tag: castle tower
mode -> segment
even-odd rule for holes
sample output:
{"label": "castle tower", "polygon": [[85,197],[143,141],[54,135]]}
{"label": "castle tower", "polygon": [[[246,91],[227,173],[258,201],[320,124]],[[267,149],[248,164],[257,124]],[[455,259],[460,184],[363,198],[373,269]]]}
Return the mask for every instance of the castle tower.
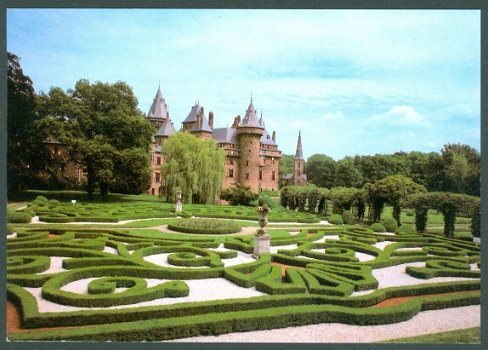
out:
{"label": "castle tower", "polygon": [[254,193],[258,193],[260,170],[260,140],[264,133],[264,128],[259,121],[256,115],[256,111],[253,105],[252,98],[250,104],[242,121],[237,128],[237,132],[241,151],[239,163],[239,182],[244,186],[250,187],[250,188]]}
{"label": "castle tower", "polygon": [[306,184],[307,180],[306,181],[306,176],[304,173],[304,169],[305,161],[303,157],[302,143],[301,138],[301,133],[299,129],[299,132],[296,151],[294,163],[294,167],[293,184],[296,185],[302,185]]}
{"label": "castle tower", "polygon": [[168,110],[167,105],[163,97],[159,86],[155,97],[149,111],[148,111],[147,116],[154,128],[159,128],[163,122],[169,118]]}

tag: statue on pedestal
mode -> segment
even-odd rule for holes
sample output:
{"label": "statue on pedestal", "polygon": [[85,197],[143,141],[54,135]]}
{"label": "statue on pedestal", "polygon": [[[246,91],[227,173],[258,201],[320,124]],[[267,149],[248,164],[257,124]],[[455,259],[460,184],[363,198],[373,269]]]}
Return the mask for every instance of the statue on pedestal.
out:
{"label": "statue on pedestal", "polygon": [[267,216],[271,210],[266,203],[260,200],[259,206],[257,210],[260,216],[259,221],[260,228],[257,232],[255,236],[254,243],[254,248],[253,257],[257,259],[261,253],[270,253],[270,241],[271,239],[264,228],[268,224]]}
{"label": "statue on pedestal", "polygon": [[179,189],[177,192],[177,200],[175,208],[175,213],[177,213],[182,212],[183,208],[182,207],[181,197],[182,193]]}

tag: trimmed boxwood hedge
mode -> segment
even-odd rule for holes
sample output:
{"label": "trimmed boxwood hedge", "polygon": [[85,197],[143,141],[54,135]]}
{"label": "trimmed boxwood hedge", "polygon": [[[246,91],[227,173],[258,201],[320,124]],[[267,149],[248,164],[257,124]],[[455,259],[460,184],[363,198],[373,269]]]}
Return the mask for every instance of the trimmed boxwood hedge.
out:
{"label": "trimmed boxwood hedge", "polygon": [[[397,322],[410,317],[420,310],[475,304],[479,303],[479,280],[473,281],[410,286],[377,290],[367,295],[351,297],[353,291],[377,288],[377,281],[373,278],[372,269],[412,262],[425,261],[427,266],[413,271],[428,277],[438,275],[462,275],[479,279],[479,271],[469,271],[469,263],[478,262],[480,249],[472,243],[446,239],[435,235],[384,236],[376,235],[369,229],[348,226],[329,230],[303,230],[297,235],[290,235],[286,232],[276,234],[272,241],[274,246],[296,244],[298,248],[276,254],[263,254],[254,262],[224,268],[222,259],[236,257],[238,251],[253,252],[253,236],[223,237],[202,237],[165,234],[155,237],[118,230],[84,229],[80,232],[61,227],[57,231],[58,237],[48,239],[49,230],[20,230],[17,238],[9,240],[7,269],[8,297],[19,309],[24,327],[83,326],[72,331],[57,330],[8,335],[11,340],[23,339],[136,340],[166,339],[213,333],[217,334],[250,329],[267,329],[319,322],[339,322],[355,324],[376,324]],[[269,294],[261,297],[130,308],[118,310],[92,310],[39,314],[36,300],[21,287],[41,287],[47,298],[67,305],[78,304],[86,307],[124,304],[153,298],[183,295],[184,285],[168,285],[165,291],[148,288],[143,279],[148,278],[178,280],[223,277],[243,287],[253,287]],[[176,268],[155,266],[142,258],[163,252],[177,265],[196,264],[215,266],[207,268]],[[68,283],[87,278],[97,278],[88,286],[90,294],[81,296],[63,291],[62,287]],[[63,267],[71,271],[46,275],[37,273],[48,269],[48,256],[64,256]],[[418,296],[413,300],[393,308],[370,308],[376,303],[398,296]],[[357,251],[375,256],[374,260],[359,262],[352,258]],[[394,241],[382,251],[369,245],[384,240]],[[339,234],[340,240],[317,242],[312,240],[322,239],[327,234]],[[404,253],[398,248],[423,247],[422,251]],[[282,266],[272,266],[271,261],[287,265],[284,276],[280,275]],[[464,291],[460,294],[427,296],[422,295],[444,293],[452,291]],[[105,247],[116,248],[118,255],[100,251]],[[222,243],[229,251],[212,251]],[[118,293],[112,293],[117,286],[129,289]]]}
{"label": "trimmed boxwood hedge", "polygon": [[30,223],[32,219],[32,216],[27,212],[22,211],[18,211],[8,208],[7,211],[7,223]]}
{"label": "trimmed boxwood hedge", "polygon": [[386,232],[386,229],[384,225],[380,223],[373,223],[369,228],[375,232]]}
{"label": "trimmed boxwood hedge", "polygon": [[339,214],[333,214],[328,218],[328,222],[335,225],[340,225],[344,224],[344,222],[343,217]]}
{"label": "trimmed boxwood hedge", "polygon": [[238,224],[232,221],[209,219],[179,219],[175,220],[168,224],[168,228],[175,231],[188,233],[203,234],[225,234],[236,233],[241,231],[241,226]]}

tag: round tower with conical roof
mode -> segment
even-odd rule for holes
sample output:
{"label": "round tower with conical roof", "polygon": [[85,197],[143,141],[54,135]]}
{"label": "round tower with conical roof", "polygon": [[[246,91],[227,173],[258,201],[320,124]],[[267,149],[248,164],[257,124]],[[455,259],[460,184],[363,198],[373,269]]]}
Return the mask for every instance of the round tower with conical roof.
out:
{"label": "round tower with conical roof", "polygon": [[239,181],[241,185],[249,187],[254,193],[258,192],[259,185],[260,157],[260,140],[264,132],[264,128],[257,118],[256,112],[251,98],[250,104],[242,121],[237,128],[237,133],[241,151],[239,163]]}

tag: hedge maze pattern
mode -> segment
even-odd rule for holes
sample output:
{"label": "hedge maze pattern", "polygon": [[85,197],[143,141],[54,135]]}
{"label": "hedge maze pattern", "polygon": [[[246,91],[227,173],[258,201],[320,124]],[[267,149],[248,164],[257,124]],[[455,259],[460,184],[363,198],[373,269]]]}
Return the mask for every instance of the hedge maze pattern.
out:
{"label": "hedge maze pattern", "polygon": [[[253,236],[191,236],[185,235],[156,238],[134,235],[122,230],[79,229],[75,231],[31,229],[22,231],[8,239],[7,281],[8,299],[16,305],[21,317],[21,325],[30,331],[9,334],[10,340],[97,340],[148,341],[330,322],[365,325],[394,323],[409,319],[422,310],[480,304],[480,249],[471,243],[429,235],[393,235],[377,234],[359,227],[331,227],[325,229],[305,230],[293,234],[281,229],[272,232],[272,254],[262,254],[258,260],[252,260]],[[248,290],[251,296],[238,298],[224,297],[217,300],[188,301],[187,297],[202,290],[195,287],[198,281],[213,281],[213,287],[226,283],[236,288]],[[405,272],[418,279],[418,283],[410,286],[380,288],[373,270],[407,263]],[[376,307],[378,303],[393,297],[412,297],[405,302],[391,307]],[[42,312],[35,290],[56,309]],[[425,283],[433,277],[456,277],[460,280],[438,283]],[[425,263],[424,267],[408,266],[409,263]],[[62,270],[53,270],[51,265],[62,264]],[[83,291],[73,287],[82,284]]]}

